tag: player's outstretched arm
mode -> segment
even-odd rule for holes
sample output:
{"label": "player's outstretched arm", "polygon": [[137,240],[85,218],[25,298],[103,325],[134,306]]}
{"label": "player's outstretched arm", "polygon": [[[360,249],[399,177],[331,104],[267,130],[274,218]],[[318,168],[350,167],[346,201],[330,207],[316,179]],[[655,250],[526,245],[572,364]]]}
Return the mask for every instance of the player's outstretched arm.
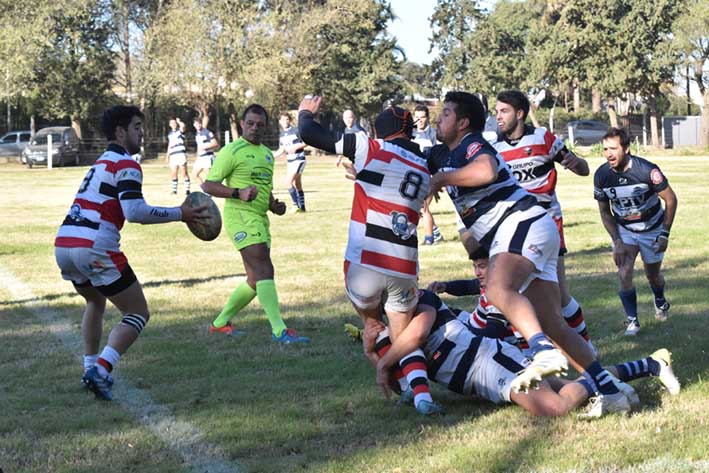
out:
{"label": "player's outstretched arm", "polygon": [[461,168],[451,171],[444,171],[434,174],[430,181],[429,196],[433,195],[445,186],[474,187],[482,186],[494,182],[497,178],[497,162],[495,157],[489,154],[479,154],[473,161]]}

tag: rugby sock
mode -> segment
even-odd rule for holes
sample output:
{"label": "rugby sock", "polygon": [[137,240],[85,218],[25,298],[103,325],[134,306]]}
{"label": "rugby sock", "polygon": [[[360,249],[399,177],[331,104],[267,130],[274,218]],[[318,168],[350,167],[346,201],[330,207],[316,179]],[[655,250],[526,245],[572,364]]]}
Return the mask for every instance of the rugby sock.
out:
{"label": "rugby sock", "polygon": [[589,397],[594,395],[596,391],[593,382],[584,377],[582,377],[578,379],[577,378],[576,382],[582,385],[586,390]]}
{"label": "rugby sock", "polygon": [[177,179],[172,179],[171,183],[172,191],[173,194],[177,193],[178,181]]}
{"label": "rugby sock", "polygon": [[281,316],[279,308],[278,297],[274,280],[270,279],[268,280],[261,280],[256,282],[256,293],[260,303],[267,315],[272,329],[272,333],[278,338],[286,328],[286,326]]}
{"label": "rugby sock", "polygon": [[418,406],[421,401],[425,401],[432,402],[427,373],[426,359],[422,350],[418,349],[408,355],[402,358],[399,364],[405,376],[408,383],[411,387],[414,393],[414,405]]}
{"label": "rugby sock", "polygon": [[235,289],[230,296],[226,304],[219,315],[213,322],[213,326],[217,328],[223,327],[242,309],[251,302],[256,295],[256,291],[250,287],[248,283],[245,281]]}
{"label": "rugby sock", "polygon": [[615,368],[618,373],[618,377],[621,381],[625,382],[652,375],[653,376],[658,376],[660,372],[660,363],[650,357],[642,359],[621,364],[615,365]]}
{"label": "rugby sock", "polygon": [[600,365],[600,364],[597,360],[588,366],[583,374],[587,380],[590,375],[590,377],[599,393],[605,395],[610,395],[618,393],[619,391],[613,380],[612,375]]}
{"label": "rugby sock", "polygon": [[[380,358],[384,356],[388,352],[391,347],[391,341],[389,335],[388,329],[384,329],[378,336],[375,347],[375,351]],[[408,388],[408,382],[401,368],[397,365],[393,370],[393,373],[399,385],[399,387],[402,393]]]}
{"label": "rugby sock", "polygon": [[435,242],[441,241],[443,239],[438,226],[434,224],[433,229],[433,235],[432,235]]}
{"label": "rugby sock", "polygon": [[655,307],[662,307],[666,302],[664,291],[665,286],[664,284],[658,287],[655,287],[651,285],[650,286],[654,294],[654,299]]}
{"label": "rugby sock", "polygon": [[582,309],[576,300],[572,297],[569,303],[562,308],[562,314],[568,325],[576,331],[584,340],[589,341],[589,337],[586,326],[583,314]]}
{"label": "rugby sock", "polygon": [[547,350],[555,349],[552,343],[541,331],[531,337],[528,341],[531,351],[532,355],[536,355],[536,353]]}
{"label": "rugby sock", "polygon": [[185,179],[184,181],[185,191],[186,189],[186,194],[189,194],[190,192],[190,187],[191,183],[190,179]]}
{"label": "rugby sock", "polygon": [[302,191],[297,191],[298,202],[298,206],[301,210],[305,210],[304,195],[304,191],[300,190]]}
{"label": "rugby sock", "polygon": [[98,372],[101,376],[105,378],[113,369],[119,360],[121,356],[116,350],[111,347],[107,345],[102,351],[100,356],[96,364]]}
{"label": "rugby sock", "polygon": [[633,288],[627,291],[622,291],[622,290],[618,293],[625,311],[627,319],[637,319],[637,299],[636,290],[634,286]]}
{"label": "rugby sock", "polygon": [[84,369],[85,371],[96,365],[97,361],[98,361],[99,355],[97,354],[85,354],[83,358],[83,363]]}
{"label": "rugby sock", "polygon": [[290,187],[289,189],[289,193],[293,203],[293,205],[298,206],[298,195],[297,191],[294,187]]}

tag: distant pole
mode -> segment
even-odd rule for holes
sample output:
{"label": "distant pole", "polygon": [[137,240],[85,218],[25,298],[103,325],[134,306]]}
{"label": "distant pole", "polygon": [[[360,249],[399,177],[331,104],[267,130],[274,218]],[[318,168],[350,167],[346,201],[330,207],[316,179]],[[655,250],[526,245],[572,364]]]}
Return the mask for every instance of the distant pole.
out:
{"label": "distant pole", "polygon": [[569,125],[568,128],[568,137],[570,145],[571,146],[573,147],[574,145],[574,134],[573,127]]}
{"label": "distant pole", "polygon": [[52,134],[50,133],[46,136],[48,136],[47,141],[47,166],[49,170],[51,170],[53,166],[52,151]]}
{"label": "distant pole", "polygon": [[690,82],[689,65],[687,65],[686,68],[686,80],[687,102],[687,116],[691,115],[691,103],[690,86]]}
{"label": "distant pole", "polygon": [[230,133],[229,131],[225,131],[224,134],[224,141],[225,145],[230,143]]}

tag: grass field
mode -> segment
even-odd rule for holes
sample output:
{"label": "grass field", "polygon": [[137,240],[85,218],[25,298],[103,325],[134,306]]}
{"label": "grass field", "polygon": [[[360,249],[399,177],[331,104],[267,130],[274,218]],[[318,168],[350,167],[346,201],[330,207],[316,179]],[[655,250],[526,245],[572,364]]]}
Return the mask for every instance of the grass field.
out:
{"label": "grass field", "polygon": [[[709,310],[709,189],[706,184],[706,158],[652,158],[663,168],[679,198],[679,208],[665,262],[668,297],[672,303],[672,317],[664,324],[654,321],[651,294],[638,263],[636,276],[642,332],[633,340],[622,337],[623,319],[608,242],[592,194],[592,179],[561,172],[559,194],[565,212],[568,278],[573,292],[584,308],[591,336],[606,364],[642,357],[663,346],[670,348],[683,392],[671,398],[653,378],[634,383],[644,406],[630,416],[611,416],[586,424],[572,415],[557,419],[535,419],[516,406],[497,407],[434,388],[434,397],[446,407],[446,417],[423,418],[410,408],[400,408],[381,396],[359,346],[348,341],[342,330],[343,323],[357,320],[343,292],[342,259],[346,240],[352,185],[329,158],[311,158],[304,176],[308,214],[272,216],[273,256],[282,310],[288,324],[314,340],[309,346],[276,347],[271,341],[265,316],[255,300],[234,322],[247,336],[230,338],[208,334],[207,327],[244,274],[240,258],[224,234],[211,244],[196,240],[181,223],[149,226],[126,224],[122,246],[145,289],[151,311],[150,324],[118,366],[114,403],[99,402],[80,389],[81,363],[80,324],[82,301],[60,276],[53,259],[53,237],[87,168],[25,169],[15,165],[0,166],[0,177],[5,187],[0,200],[3,216],[0,264],[0,472],[208,472],[231,471],[272,472],[498,472],[515,471],[680,472],[709,471],[709,371],[707,329]],[[432,207],[447,242],[420,250],[421,282],[473,276],[458,239],[452,207],[447,198]],[[160,163],[144,165],[146,198],[152,205],[177,205],[182,199],[169,194],[168,169]],[[289,201],[282,182],[285,164],[278,161],[276,195]],[[120,318],[113,307],[106,313],[105,334]],[[446,299],[450,306],[471,307],[473,299]],[[602,161],[596,158],[589,161],[593,171]]]}

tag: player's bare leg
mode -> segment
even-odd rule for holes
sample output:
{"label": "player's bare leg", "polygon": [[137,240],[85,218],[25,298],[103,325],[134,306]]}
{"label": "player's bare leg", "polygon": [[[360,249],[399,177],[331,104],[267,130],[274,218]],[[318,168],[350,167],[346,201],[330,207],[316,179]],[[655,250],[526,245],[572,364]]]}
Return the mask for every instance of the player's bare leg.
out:
{"label": "player's bare leg", "polygon": [[532,414],[538,416],[561,416],[566,414],[580,405],[588,399],[588,392],[581,384],[555,378],[552,380],[562,383],[558,392],[551,387],[550,382],[552,379],[542,381],[538,389],[523,393],[510,392],[510,400],[519,405]]}
{"label": "player's bare leg", "polygon": [[633,283],[634,271],[635,262],[640,249],[637,245],[625,245],[626,253],[625,257],[618,266],[619,284],[619,294],[626,316],[626,327],[625,336],[632,336],[636,335],[640,329],[637,310],[637,300],[636,289]]}
{"label": "player's bare leg", "polygon": [[[538,315],[529,299],[518,292],[534,269],[534,264],[521,255],[510,253],[500,253],[493,256],[490,260],[487,276],[487,295],[490,302],[501,311],[525,338],[528,342],[533,354],[532,364],[519,374],[512,384],[512,391],[525,391],[531,387],[535,387],[543,377],[565,373],[568,366],[567,361],[561,353],[555,349],[543,332]],[[555,300],[559,305],[558,287]],[[560,306],[555,311],[559,312]]]}
{"label": "player's bare leg", "polygon": [[559,255],[557,265],[557,276],[561,300],[562,315],[568,325],[582,337],[592,348],[595,351],[590,341],[585,322],[582,309],[577,301],[571,296],[567,283],[565,269],[565,256]]}
{"label": "player's bare leg", "polygon": [[86,305],[82,319],[82,338],[84,342],[84,350],[86,355],[94,355],[98,356],[98,352],[103,328],[103,316],[105,312],[106,304],[106,298],[97,290],[93,286],[76,287],[77,293],[81,295],[86,301]]}

